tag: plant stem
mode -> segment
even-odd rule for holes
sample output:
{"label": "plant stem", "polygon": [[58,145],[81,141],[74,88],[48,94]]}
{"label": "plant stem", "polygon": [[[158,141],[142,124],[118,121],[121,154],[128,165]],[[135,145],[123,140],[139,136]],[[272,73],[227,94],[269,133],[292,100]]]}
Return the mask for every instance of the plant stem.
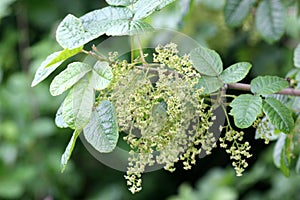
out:
{"label": "plant stem", "polygon": [[[230,84],[226,84],[225,87],[227,89],[231,89],[235,90],[246,91],[250,92],[251,91],[250,86],[249,84],[239,83],[234,83]],[[277,94],[287,95],[296,96],[300,96],[300,90],[298,90],[291,88],[288,88],[284,89],[276,93]]]}

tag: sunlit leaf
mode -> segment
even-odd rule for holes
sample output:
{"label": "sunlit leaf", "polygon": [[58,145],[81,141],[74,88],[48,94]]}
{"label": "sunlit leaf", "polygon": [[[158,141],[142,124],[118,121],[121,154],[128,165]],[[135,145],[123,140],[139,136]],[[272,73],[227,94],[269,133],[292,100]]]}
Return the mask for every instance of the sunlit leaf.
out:
{"label": "sunlit leaf", "polygon": [[32,82],[31,87],[33,87],[35,86],[45,79],[53,72],[58,68],[63,61],[58,62],[50,66],[48,66],[49,63],[59,55],[62,51],[57,52],[53,53],[47,57],[45,61],[43,61],[39,68],[37,70],[35,74],[34,79]]}
{"label": "sunlit leaf", "polygon": [[103,34],[111,35],[115,36],[116,35],[132,35],[153,30],[153,29],[148,23],[137,20],[133,20],[133,12],[129,9],[125,7],[108,7],[101,9],[90,12],[81,17],[82,23],[86,32],[94,36],[94,38],[98,37]]}
{"label": "sunlit leaf", "polygon": [[204,88],[204,92],[205,94],[209,94],[214,92],[218,90],[223,86],[223,82],[217,77],[205,76],[201,76],[201,78],[199,78],[198,83],[195,85],[199,88],[203,87]]}
{"label": "sunlit leaf", "polygon": [[63,48],[74,49],[82,46],[93,39],[94,39],[99,36],[97,36],[85,31],[81,20],[78,18],[70,14],[68,14],[62,21],[58,26],[56,32],[56,39],[57,41]]}
{"label": "sunlit leaf", "polygon": [[191,51],[191,59],[194,65],[195,69],[199,72],[204,75],[211,76],[216,76],[220,75],[223,70],[223,64],[221,59],[218,53],[214,51],[207,48],[201,47],[199,47]]}
{"label": "sunlit leaf", "polygon": [[275,76],[259,76],[252,80],[250,86],[251,84],[251,92],[255,94],[264,95],[272,94],[280,91],[283,89],[288,87],[288,83],[285,79]]}
{"label": "sunlit leaf", "polygon": [[106,1],[109,5],[116,6],[128,6],[136,2],[138,0],[106,0]]}
{"label": "sunlit leaf", "polygon": [[139,0],[135,5],[133,10],[134,14],[133,20],[137,20],[142,19],[148,16],[154,12],[159,10],[171,3],[175,1],[176,0]]}
{"label": "sunlit leaf", "polygon": [[71,50],[67,48],[62,51],[49,63],[48,63],[46,67],[50,66],[58,62],[64,61],[69,58],[75,55],[80,52],[83,48],[83,46],[80,46],[80,47],[73,49],[71,49]]}
{"label": "sunlit leaf", "polygon": [[90,82],[90,81],[85,78],[83,78],[72,87],[69,93],[64,101],[62,111],[63,120],[70,128],[79,130],[83,128],[88,122],[90,118],[92,112],[92,108],[94,103],[94,90]]}
{"label": "sunlit leaf", "polygon": [[294,126],[294,121],[290,110],[283,104],[279,101],[273,98],[266,98],[264,101],[263,106],[263,110],[266,115],[269,119],[270,121],[276,128],[277,129],[285,133],[289,133],[293,130]]}
{"label": "sunlit leaf", "polygon": [[61,170],[63,173],[65,169],[70,158],[75,145],[77,139],[81,131],[75,130],[66,148],[64,153],[63,154],[61,158]]}
{"label": "sunlit leaf", "polygon": [[119,135],[118,130],[118,126],[116,117],[115,110],[112,103],[110,101],[104,100],[96,107],[96,108],[93,112],[89,122],[82,132],[84,132],[84,136],[89,143],[98,151],[102,153],[107,153],[113,151],[116,146],[118,139]]}
{"label": "sunlit leaf", "polygon": [[283,4],[282,4],[280,0],[264,0],[262,1],[261,1],[257,9],[256,14],[256,26],[258,31],[266,41],[273,42],[279,40],[282,35],[283,35],[285,28],[285,23],[286,19],[285,12],[285,8]]}
{"label": "sunlit leaf", "polygon": [[60,95],[61,94],[65,91],[71,87],[77,82],[87,73],[92,70],[92,67],[90,65],[80,62],[74,62],[70,64],[69,64],[67,68],[54,78],[50,86],[50,93],[54,96]]}
{"label": "sunlit leaf", "polygon": [[294,66],[298,68],[300,68],[300,42],[295,49],[294,52],[293,60],[294,62]]}
{"label": "sunlit leaf", "polygon": [[248,15],[250,11],[250,10],[255,2],[255,0],[227,0],[225,6],[224,12],[225,18],[227,25],[234,27],[241,25],[242,23]]}
{"label": "sunlit leaf", "polygon": [[97,61],[93,68],[91,79],[91,82],[95,90],[101,90],[107,88],[113,78],[113,75],[112,70],[107,62],[101,62]]}
{"label": "sunlit leaf", "polygon": [[248,94],[243,94],[234,99],[230,104],[232,108],[230,112],[231,115],[233,115],[235,125],[240,128],[247,128],[251,126],[261,112],[262,108],[262,100],[259,96],[255,96]]}
{"label": "sunlit leaf", "polygon": [[240,81],[245,78],[252,66],[250,63],[246,62],[239,62],[241,63],[237,63],[233,65],[232,65],[224,70],[221,74],[221,78],[224,83],[235,83],[239,81]]}
{"label": "sunlit leaf", "polygon": [[69,126],[64,122],[62,114],[62,108],[63,104],[62,103],[57,111],[55,118],[55,123],[57,127],[62,128],[66,128]]}

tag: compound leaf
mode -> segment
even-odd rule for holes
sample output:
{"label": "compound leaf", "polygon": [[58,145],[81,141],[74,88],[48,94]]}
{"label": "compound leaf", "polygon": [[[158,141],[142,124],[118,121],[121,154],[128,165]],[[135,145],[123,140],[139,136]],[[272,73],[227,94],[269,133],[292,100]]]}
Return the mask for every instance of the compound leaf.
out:
{"label": "compound leaf", "polygon": [[209,94],[214,92],[218,90],[223,86],[223,82],[217,77],[207,76],[201,76],[198,80],[198,82],[196,86],[199,88],[203,87],[204,88],[204,92],[205,94]]}
{"label": "compound leaf", "polygon": [[111,68],[110,67],[108,62],[99,62],[99,61],[94,65],[91,77],[91,82],[95,90],[101,90],[107,88],[113,78],[113,73]]}
{"label": "compound leaf", "polygon": [[220,75],[223,70],[223,64],[221,59],[218,53],[214,51],[207,48],[201,47],[195,48],[197,49],[192,50],[190,56],[196,70],[202,74],[209,76],[216,76]]}
{"label": "compound leaf", "polygon": [[224,70],[221,74],[221,78],[224,83],[235,83],[245,78],[252,66],[250,63],[246,62],[240,62],[233,65],[232,65]]}
{"label": "compound leaf", "polygon": [[255,0],[227,0],[225,6],[224,14],[225,16],[225,20],[228,26],[235,27],[241,25],[241,24],[248,15],[250,11],[250,10],[255,2]]}
{"label": "compound leaf", "polygon": [[271,42],[277,41],[283,35],[285,28],[285,8],[283,4],[282,4],[280,0],[265,0],[261,1],[256,12],[256,26],[258,31],[266,41]]}
{"label": "compound leaf", "polygon": [[86,74],[93,69],[92,68],[90,65],[80,62],[74,62],[70,64],[69,64],[67,68],[54,78],[50,86],[50,91],[51,95],[56,96],[61,94],[65,91],[71,87],[77,82]]}
{"label": "compound leaf", "polygon": [[300,43],[299,43],[294,51],[293,62],[294,60],[294,66],[298,68],[300,68]]}
{"label": "compound leaf", "polygon": [[251,126],[261,112],[262,106],[262,101],[261,97],[248,94],[243,94],[234,99],[230,104],[232,108],[230,112],[231,115],[233,115],[235,125],[240,128],[247,128]]}
{"label": "compound leaf", "polygon": [[96,108],[93,112],[89,122],[85,128],[84,126],[83,133],[84,131],[84,136],[89,143],[98,151],[102,153],[107,153],[113,151],[116,146],[118,139],[119,136],[118,131],[118,126],[115,111],[113,104],[109,101],[107,100],[103,100]]}
{"label": "compound leaf", "polygon": [[83,128],[88,122],[90,118],[92,112],[92,108],[94,103],[94,90],[89,80],[88,81],[86,77],[84,78],[83,78],[73,86],[64,101],[62,111],[63,120],[70,128],[79,130]]}
{"label": "compound leaf", "polygon": [[266,95],[273,94],[280,91],[285,88],[288,87],[288,83],[285,79],[275,76],[259,76],[252,80],[250,84],[252,93],[262,95]]}
{"label": "compound leaf", "polygon": [[266,115],[269,119],[271,123],[275,126],[275,128],[285,133],[289,133],[293,130],[294,126],[294,121],[290,110],[282,103],[276,99],[272,98],[266,98],[264,101],[263,106],[263,110]]}
{"label": "compound leaf", "polygon": [[137,20],[142,19],[150,15],[154,12],[159,10],[171,3],[175,1],[176,0],[140,0],[135,4],[134,11],[134,15],[133,20]]}
{"label": "compound leaf", "polygon": [[61,158],[61,170],[63,173],[65,169],[68,162],[70,158],[75,145],[77,139],[81,131],[75,130],[66,148],[64,153],[63,154]]}

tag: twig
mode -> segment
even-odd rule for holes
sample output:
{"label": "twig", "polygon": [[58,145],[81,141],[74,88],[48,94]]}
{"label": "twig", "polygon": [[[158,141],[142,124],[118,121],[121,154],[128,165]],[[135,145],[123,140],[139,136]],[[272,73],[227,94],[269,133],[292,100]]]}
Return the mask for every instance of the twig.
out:
{"label": "twig", "polygon": [[[234,83],[230,84],[226,84],[225,87],[225,88],[230,89],[244,91],[246,91],[250,92],[251,91],[250,86],[249,84],[239,83]],[[284,89],[276,93],[277,94],[287,95],[296,96],[300,96],[300,90],[292,89],[294,88],[288,88]]]}

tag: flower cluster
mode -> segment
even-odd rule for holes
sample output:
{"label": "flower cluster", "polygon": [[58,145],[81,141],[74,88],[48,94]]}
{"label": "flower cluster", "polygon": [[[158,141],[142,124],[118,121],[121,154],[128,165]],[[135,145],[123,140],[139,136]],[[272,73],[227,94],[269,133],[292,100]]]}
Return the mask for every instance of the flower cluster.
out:
{"label": "flower cluster", "polygon": [[[226,127],[226,132],[224,137],[219,138],[220,143],[220,147],[225,148],[227,153],[231,154],[230,159],[233,160],[232,165],[234,167],[237,176],[241,176],[248,164],[246,161],[246,158],[250,158],[252,156],[249,152],[249,151],[251,147],[248,142],[242,143],[244,132],[242,131],[239,132],[229,127]],[[230,143],[231,144],[227,144],[226,142]]]}
{"label": "flower cluster", "polygon": [[114,79],[109,89],[105,91],[101,94],[101,98],[106,98],[113,102],[115,106],[120,130],[128,134],[123,138],[131,147],[128,167],[125,177],[130,190],[133,194],[141,190],[141,176],[147,167],[156,164],[163,165],[166,170],[173,171],[175,170],[174,164],[182,159],[184,165],[184,169],[190,169],[192,165],[196,163],[196,156],[202,151],[209,154],[216,145],[216,140],[213,134],[208,131],[212,123],[212,111],[209,105],[204,101],[203,94],[203,89],[195,87],[200,74],[196,72],[191,63],[188,55],[179,56],[175,44],[170,44],[165,46],[160,46],[156,48],[156,52],[153,56],[153,64],[145,64],[142,66],[134,66],[130,65],[125,61],[117,62],[112,66],[114,70]]}

